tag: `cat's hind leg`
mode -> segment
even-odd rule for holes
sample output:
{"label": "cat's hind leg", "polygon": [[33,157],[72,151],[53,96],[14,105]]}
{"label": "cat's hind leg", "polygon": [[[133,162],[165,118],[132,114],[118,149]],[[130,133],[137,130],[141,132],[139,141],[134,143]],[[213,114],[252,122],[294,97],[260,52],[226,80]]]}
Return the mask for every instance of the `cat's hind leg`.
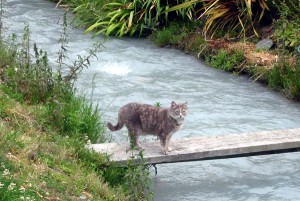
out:
{"label": "cat's hind leg", "polygon": [[130,141],[130,148],[133,149],[143,150],[144,149],[142,145],[141,145],[139,141],[139,137],[142,133],[142,130],[139,128],[135,128],[129,127],[128,130],[128,134]]}

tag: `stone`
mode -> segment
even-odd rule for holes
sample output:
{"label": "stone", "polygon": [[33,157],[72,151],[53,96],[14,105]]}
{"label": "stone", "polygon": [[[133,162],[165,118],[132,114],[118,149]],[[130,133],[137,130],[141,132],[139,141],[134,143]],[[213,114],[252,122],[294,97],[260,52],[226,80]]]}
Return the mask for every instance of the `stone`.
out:
{"label": "stone", "polygon": [[260,50],[259,49],[269,50],[273,45],[273,41],[270,39],[263,39],[256,44],[256,49]]}

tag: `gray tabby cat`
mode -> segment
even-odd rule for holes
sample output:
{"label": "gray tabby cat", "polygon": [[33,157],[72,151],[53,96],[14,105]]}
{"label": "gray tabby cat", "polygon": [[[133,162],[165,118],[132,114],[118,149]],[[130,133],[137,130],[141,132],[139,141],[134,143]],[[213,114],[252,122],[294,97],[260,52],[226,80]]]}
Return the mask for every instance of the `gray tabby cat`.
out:
{"label": "gray tabby cat", "polygon": [[143,148],[138,140],[140,135],[147,134],[158,136],[160,140],[162,153],[166,155],[167,153],[172,151],[172,149],[169,145],[171,136],[182,127],[184,119],[187,114],[187,103],[177,104],[173,101],[172,102],[170,108],[162,108],[150,105],[144,104],[134,103],[130,103],[120,108],[118,118],[118,122],[116,126],[113,126],[109,121],[107,124],[108,128],[112,131],[116,131],[121,129],[125,125],[127,128],[129,137],[134,146],[140,149],[144,149]]}

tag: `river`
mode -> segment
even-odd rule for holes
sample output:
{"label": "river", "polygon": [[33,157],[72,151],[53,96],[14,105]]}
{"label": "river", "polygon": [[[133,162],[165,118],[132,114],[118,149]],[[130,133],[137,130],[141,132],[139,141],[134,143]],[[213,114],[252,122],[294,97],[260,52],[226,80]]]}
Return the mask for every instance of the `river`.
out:
{"label": "river", "polygon": [[[245,76],[237,76],[207,67],[203,62],[178,50],[157,47],[149,40],[124,38],[122,39],[110,38],[105,42],[103,50],[97,54],[98,59],[91,62],[90,68],[84,70],[78,79],[77,87],[89,95],[93,91],[92,101],[99,104],[102,109],[103,120],[116,122],[119,107],[129,102],[161,103],[163,107],[168,107],[172,100],[180,102],[187,101],[189,110],[183,129],[175,134],[173,138],[180,138],[199,135],[215,135],[253,131],[295,128],[300,126],[300,105],[286,99],[279,93],[273,91],[258,83],[254,83]],[[158,175],[151,174],[153,192],[157,201],[184,200],[211,200],[215,201],[230,200],[247,200],[296,201],[300,200],[300,153],[289,153],[276,155],[231,159],[158,165]],[[63,17],[63,10],[54,8],[56,4],[43,0],[6,0],[5,7],[5,32],[21,34],[25,23],[29,23],[32,41],[48,52],[50,62],[55,63],[59,46],[57,42],[62,32],[61,24],[56,23]],[[71,60],[87,52],[99,37],[92,39],[90,35],[83,35],[83,29],[75,29],[68,27],[69,41],[69,56]],[[111,135],[112,141],[122,141],[127,140],[127,133],[124,129],[115,133],[106,132]]]}

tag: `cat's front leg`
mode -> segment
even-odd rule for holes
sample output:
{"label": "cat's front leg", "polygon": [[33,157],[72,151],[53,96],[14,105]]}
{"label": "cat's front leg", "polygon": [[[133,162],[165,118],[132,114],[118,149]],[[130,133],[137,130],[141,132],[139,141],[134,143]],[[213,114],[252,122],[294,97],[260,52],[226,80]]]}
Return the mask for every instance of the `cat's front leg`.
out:
{"label": "cat's front leg", "polygon": [[171,135],[168,135],[166,141],[166,147],[168,152],[171,152],[173,150],[170,146],[170,141]]}
{"label": "cat's front leg", "polygon": [[164,155],[168,155],[168,152],[166,138],[164,136],[160,136],[161,150]]}

